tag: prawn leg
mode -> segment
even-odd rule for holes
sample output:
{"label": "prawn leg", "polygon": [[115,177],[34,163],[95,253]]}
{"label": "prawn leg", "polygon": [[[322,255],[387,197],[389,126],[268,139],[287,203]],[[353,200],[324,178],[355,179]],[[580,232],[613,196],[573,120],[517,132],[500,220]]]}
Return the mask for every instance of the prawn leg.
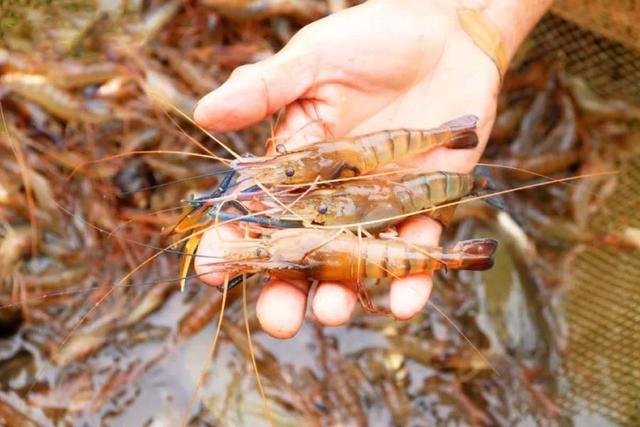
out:
{"label": "prawn leg", "polygon": [[243,193],[248,193],[257,192],[262,190],[259,185],[256,184],[246,189],[241,191]]}
{"label": "prawn leg", "polygon": [[[243,277],[247,279],[247,280],[255,275],[255,273],[248,273],[250,274],[239,275],[230,280],[227,285],[227,289],[230,290],[236,287],[243,282]],[[223,292],[224,290],[222,286],[217,286],[216,288],[218,291]]]}
{"label": "prawn leg", "polygon": [[[243,215],[247,215],[252,212],[244,205],[240,201],[231,199],[226,202],[226,203],[231,206],[235,208]],[[221,206],[217,205],[212,207],[208,213],[209,217],[216,217],[220,218],[218,211]]]}

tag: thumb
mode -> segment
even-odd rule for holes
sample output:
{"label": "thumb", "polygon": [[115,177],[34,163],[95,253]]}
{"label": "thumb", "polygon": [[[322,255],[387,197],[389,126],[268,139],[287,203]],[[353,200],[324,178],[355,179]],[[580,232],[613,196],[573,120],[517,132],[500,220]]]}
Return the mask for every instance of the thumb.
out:
{"label": "thumb", "polygon": [[258,63],[238,67],[224,84],[201,99],[194,110],[194,119],[199,125],[212,130],[222,132],[236,130],[264,119],[278,110],[302,96],[311,86],[314,80],[313,69],[314,52],[301,52],[297,47],[286,47],[274,56]]}

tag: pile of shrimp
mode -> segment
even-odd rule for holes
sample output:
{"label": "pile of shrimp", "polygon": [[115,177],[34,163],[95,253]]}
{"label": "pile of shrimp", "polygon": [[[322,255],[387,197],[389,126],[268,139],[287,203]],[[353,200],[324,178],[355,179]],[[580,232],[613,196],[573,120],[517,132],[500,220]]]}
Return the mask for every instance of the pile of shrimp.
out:
{"label": "pile of shrimp", "polygon": [[[126,2],[110,10],[26,8],[0,11],[0,21],[22,20],[20,25],[6,25],[0,41],[0,245],[2,365],[0,369],[0,417],[7,425],[90,424],[251,424],[264,419],[278,425],[366,424],[375,421],[406,424],[423,420],[490,425],[515,418],[522,407],[535,417],[557,417],[549,392],[545,354],[514,355],[505,350],[496,321],[492,323],[480,292],[505,257],[517,256],[515,274],[537,271],[535,295],[545,295],[557,282],[557,248],[598,237],[586,230],[590,211],[614,182],[609,177],[551,185],[542,175],[562,179],[617,168],[614,150],[628,145],[622,136],[638,122],[632,107],[597,99],[576,81],[543,64],[526,64],[506,77],[498,119],[486,157],[491,175],[391,169],[383,174],[370,172],[407,154],[444,145],[464,151],[476,145],[473,116],[460,116],[433,129],[395,130],[319,143],[300,152],[279,150],[275,157],[252,157],[272,135],[269,122],[226,135],[208,135],[187,118],[199,97],[218,86],[237,66],[271,56],[304,24],[348,5],[342,1],[290,0],[180,2],[174,1]],[[331,331],[310,321],[286,349],[260,332],[253,305],[261,284],[253,273],[358,282],[363,306],[349,328]],[[383,304],[386,287],[370,284],[426,269],[442,269],[429,307],[408,323],[368,313]],[[245,227],[251,238],[226,243],[224,256],[209,263],[230,275],[223,292],[202,285],[189,268],[201,233],[225,223]],[[405,243],[392,232],[395,224],[414,214],[427,214],[447,227],[444,247],[424,247]],[[539,189],[506,194],[506,209],[498,210],[478,199],[492,200],[512,182]],[[547,317],[533,321],[536,338],[553,332],[554,324]],[[519,250],[507,254],[486,236],[494,235]],[[455,269],[483,270],[491,267],[494,249],[497,266],[482,274]],[[550,254],[552,261],[537,261],[535,253]],[[50,31],[42,31],[46,22],[59,24]],[[288,354],[305,355],[293,361]]]}

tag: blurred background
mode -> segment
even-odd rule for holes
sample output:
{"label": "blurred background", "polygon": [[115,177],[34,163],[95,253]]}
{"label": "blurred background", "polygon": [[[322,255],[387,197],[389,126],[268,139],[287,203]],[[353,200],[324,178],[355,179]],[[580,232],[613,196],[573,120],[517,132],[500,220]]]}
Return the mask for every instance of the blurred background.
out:
{"label": "blurred background", "polygon": [[[143,267],[122,285],[115,286],[123,276],[169,243],[167,232],[181,216],[181,200],[210,191],[225,166],[216,160],[179,154],[125,155],[133,151],[154,150],[200,153],[194,140],[221,156],[225,154],[216,143],[177,112],[190,115],[197,99],[222,83],[236,66],[265,59],[280,49],[301,26],[351,5],[347,0],[61,1],[3,2],[0,12],[0,348],[0,421],[9,426],[89,425],[174,426],[186,417],[190,425],[268,425],[249,355],[239,289],[230,293],[218,349],[191,414],[185,414],[211,345],[222,294],[191,279],[184,293],[177,292],[179,253],[165,253]],[[248,310],[256,358],[275,425],[363,426],[640,425],[640,35],[636,24],[640,14],[637,2],[560,1],[524,44],[504,81],[496,124],[483,163],[522,168],[556,178],[615,170],[621,173],[508,194],[506,211],[498,211],[480,202],[461,204],[444,241],[490,235],[500,240],[495,267],[487,272],[451,272],[438,276],[430,305],[406,323],[358,310],[348,327],[324,328],[310,318],[296,338],[282,342],[262,334],[253,310],[260,282],[254,279],[247,288]],[[239,152],[259,153],[271,133],[268,121],[239,132],[216,135]],[[543,181],[531,174],[493,166],[493,177],[508,189]],[[373,301],[384,305],[385,285],[372,288]]]}

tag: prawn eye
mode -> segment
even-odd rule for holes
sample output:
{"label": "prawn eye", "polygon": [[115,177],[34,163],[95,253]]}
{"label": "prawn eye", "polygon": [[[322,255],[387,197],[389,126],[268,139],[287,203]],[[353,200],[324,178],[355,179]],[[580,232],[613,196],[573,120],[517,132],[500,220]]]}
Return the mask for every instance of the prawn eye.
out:
{"label": "prawn eye", "polygon": [[327,214],[328,210],[328,206],[327,205],[323,203],[324,204],[320,204],[317,208],[317,212],[322,215],[323,215]]}
{"label": "prawn eye", "polygon": [[281,154],[285,154],[287,152],[286,147],[282,144],[277,144],[275,148],[277,153]]}
{"label": "prawn eye", "polygon": [[285,168],[285,175],[288,177],[293,177],[295,175],[295,171],[293,167],[289,166]]}

